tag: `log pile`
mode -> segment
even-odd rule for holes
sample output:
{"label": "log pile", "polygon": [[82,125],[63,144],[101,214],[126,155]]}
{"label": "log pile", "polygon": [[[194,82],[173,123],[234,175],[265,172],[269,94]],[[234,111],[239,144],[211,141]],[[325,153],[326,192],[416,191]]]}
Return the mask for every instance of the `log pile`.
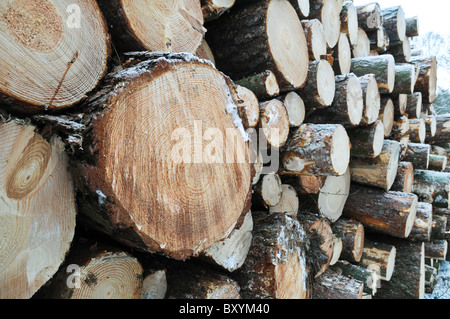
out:
{"label": "log pile", "polygon": [[305,299],[422,298],[433,289],[438,260],[448,259],[450,200],[450,115],[437,115],[431,107],[436,97],[436,56],[411,56],[410,38],[418,35],[417,17],[407,18],[400,6],[381,8],[378,2],[356,7],[352,1],[321,0],[173,1],[106,1],[100,0],[40,1],[37,8],[22,0],[0,5],[2,28],[1,47],[8,48],[0,58],[0,114],[0,212],[2,240],[0,247],[0,298],[244,299]]}

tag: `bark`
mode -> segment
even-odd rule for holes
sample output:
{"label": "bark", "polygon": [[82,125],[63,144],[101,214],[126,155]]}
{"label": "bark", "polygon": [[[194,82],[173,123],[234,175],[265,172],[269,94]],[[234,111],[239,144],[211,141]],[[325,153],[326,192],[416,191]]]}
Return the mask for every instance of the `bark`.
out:
{"label": "bark", "polygon": [[368,4],[356,7],[358,16],[358,24],[363,30],[368,31],[376,31],[382,27],[382,22],[381,8],[378,3],[368,3]]}
{"label": "bark", "polygon": [[446,169],[447,165],[447,156],[442,156],[431,154],[429,156],[429,164],[428,169],[430,170],[443,171]]}
{"label": "bark", "polygon": [[331,270],[327,270],[324,274],[314,280],[313,285],[313,290],[312,299],[362,299],[363,291],[364,287],[364,283],[358,280],[337,273]]}
{"label": "bark", "polygon": [[300,19],[308,18],[309,17],[310,9],[310,1],[308,0],[289,0],[289,1],[296,11]]}
{"label": "bark", "polygon": [[285,171],[289,173],[297,174],[316,175],[339,176],[343,175],[347,170],[350,158],[350,144],[348,136],[343,126],[330,124],[302,124],[300,127],[293,131],[281,153],[281,162]]}
{"label": "bark", "polygon": [[360,158],[354,157],[350,162],[350,167],[353,181],[360,184],[371,186],[383,189],[387,191],[390,190],[395,180],[398,168],[400,150],[400,146],[399,142],[385,139],[383,145],[382,150],[379,156],[375,158]]}
{"label": "bark", "polygon": [[255,2],[235,10],[208,25],[208,31],[206,35],[206,39],[213,50],[218,68],[233,79],[238,80],[268,70],[272,71],[276,76],[281,93],[302,87],[306,80],[308,69],[308,49],[304,32],[300,21],[295,10],[287,1],[271,0],[266,0],[261,2]]}
{"label": "bark", "polygon": [[[0,9],[4,34],[0,43],[1,48],[9,48],[2,53],[2,67],[0,71],[0,103],[9,111],[28,114],[45,113],[52,113],[76,107],[99,83],[107,71],[111,51],[107,25],[96,2],[92,0],[84,1],[43,1],[39,3],[18,0],[13,3],[5,2]],[[83,20],[78,22],[67,14],[75,4],[83,14]]]}
{"label": "bark", "polygon": [[392,93],[397,94],[414,94],[415,78],[415,69],[413,65],[406,63],[397,63],[395,66],[395,82],[394,89]]}
{"label": "bark", "polygon": [[450,115],[446,114],[441,114],[430,118],[431,126],[434,118],[436,122],[436,128],[435,135],[431,137],[431,130],[432,126],[430,129],[430,133],[427,137],[427,143],[434,144],[448,143],[450,136],[450,131],[449,127],[450,121]]}
{"label": "bark", "polygon": [[425,143],[426,135],[426,127],[425,120],[422,118],[418,119],[411,119],[409,120],[410,124],[410,128],[409,132],[410,142],[423,144]]}
{"label": "bark", "polygon": [[427,104],[433,104],[436,98],[437,82],[437,61],[435,56],[420,56],[416,57],[411,57],[410,63],[419,66],[419,73],[414,89],[415,92],[421,92],[423,97],[423,102]]}
{"label": "bark", "polygon": [[0,274],[0,298],[5,299],[28,299],[45,284],[57,271],[63,262],[72,242],[75,231],[77,209],[75,205],[75,192],[72,178],[68,170],[68,159],[64,148],[64,144],[56,135],[39,133],[36,127],[28,123],[14,118],[8,121],[0,120],[0,174],[2,182],[0,188],[2,201],[0,205],[2,242],[1,247],[0,262],[2,270]]}
{"label": "bark", "polygon": [[448,249],[448,242],[445,240],[433,240],[430,242],[426,242],[424,243],[425,249],[425,257],[428,258],[439,260],[446,260],[447,253]]}
{"label": "bark", "polygon": [[216,0],[201,0],[201,4],[202,12],[205,23],[206,23],[219,18],[222,15],[230,10],[233,6],[235,2],[235,0],[220,1]]}
{"label": "bark", "polygon": [[364,187],[354,185],[351,189],[347,204],[344,208],[343,216],[355,219],[361,222],[365,228],[373,231],[379,233],[387,234],[394,237],[403,238],[408,238],[415,221],[418,199],[417,195],[413,194],[393,191],[386,192],[379,189]]}
{"label": "bark", "polygon": [[422,93],[420,92],[415,92],[412,94],[407,96],[407,101],[405,113],[407,114],[409,119],[414,119],[419,118],[421,117],[422,109]]}
{"label": "bark", "polygon": [[347,261],[338,261],[332,269],[344,276],[360,281],[364,283],[364,292],[371,295],[375,295],[377,290],[377,285],[379,285],[379,280],[378,275],[375,270],[373,270],[357,265],[352,264]]}
{"label": "bark", "polygon": [[409,37],[414,37],[419,35],[419,20],[417,16],[412,17],[406,18],[406,36]]}
{"label": "bark", "polygon": [[446,239],[447,235],[446,236],[447,226],[447,216],[444,216],[434,213],[432,217],[431,235],[430,236],[432,240],[441,240]]}
{"label": "bark", "polygon": [[433,216],[433,208],[431,204],[422,202],[419,202],[417,207],[416,218],[414,225],[410,234],[408,238],[414,241],[420,241],[427,242],[431,239]]}
{"label": "bark", "polygon": [[[405,37],[403,41],[390,41],[389,45],[389,49],[386,51],[390,54],[393,55],[397,63],[406,63],[410,61],[411,59],[411,44],[409,38]],[[416,78],[415,76],[414,80],[415,82]]]}
{"label": "bark", "polygon": [[341,254],[341,259],[354,263],[360,263],[363,253],[364,244],[365,238],[365,232],[363,224],[355,220],[345,218],[341,218],[332,224],[333,233],[337,236],[342,239],[343,247]]}

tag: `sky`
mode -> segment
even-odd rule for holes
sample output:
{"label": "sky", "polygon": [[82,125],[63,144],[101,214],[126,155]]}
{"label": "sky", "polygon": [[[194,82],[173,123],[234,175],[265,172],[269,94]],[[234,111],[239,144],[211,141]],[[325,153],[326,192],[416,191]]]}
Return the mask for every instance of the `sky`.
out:
{"label": "sky", "polygon": [[354,0],[354,5],[359,6],[373,2],[377,2],[382,9],[385,8],[400,5],[405,13],[405,17],[418,16],[419,26],[419,33],[424,34],[430,31],[434,31],[443,34],[443,35],[450,34],[450,20],[449,16],[450,4],[450,0],[374,0]]}

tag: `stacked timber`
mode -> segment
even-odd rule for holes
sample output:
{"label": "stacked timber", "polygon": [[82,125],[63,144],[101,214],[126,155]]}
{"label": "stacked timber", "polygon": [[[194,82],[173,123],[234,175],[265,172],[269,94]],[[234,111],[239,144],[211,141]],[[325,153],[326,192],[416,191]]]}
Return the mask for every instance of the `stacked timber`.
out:
{"label": "stacked timber", "polygon": [[410,39],[418,35],[417,17],[406,18],[401,6],[383,8],[376,2],[357,7],[352,1],[312,0],[93,1],[41,1],[32,6],[26,0],[17,0],[0,5],[2,49],[0,76],[0,233],[0,298],[121,299],[309,299],[422,298],[433,289],[433,278],[438,270],[437,260],[448,259],[450,200],[450,169],[446,166],[450,155],[450,115],[436,115],[432,105],[436,97],[436,57],[412,54]]}

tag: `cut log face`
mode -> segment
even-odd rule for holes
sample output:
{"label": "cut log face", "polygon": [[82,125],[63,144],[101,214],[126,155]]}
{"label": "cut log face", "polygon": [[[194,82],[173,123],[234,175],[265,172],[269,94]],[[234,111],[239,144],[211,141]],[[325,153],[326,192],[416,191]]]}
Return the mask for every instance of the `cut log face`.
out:
{"label": "cut log face", "polygon": [[253,128],[257,126],[259,122],[260,116],[260,110],[258,98],[256,96],[251,90],[245,87],[239,85],[235,85],[232,91],[232,96],[234,101],[238,108],[238,112],[243,124],[244,128]]}
{"label": "cut log face", "polygon": [[407,104],[405,112],[408,114],[408,118],[412,119],[419,118],[421,117],[422,109],[422,93],[420,92],[415,92],[412,94],[407,96]]}
{"label": "cut log face", "polygon": [[279,175],[275,174],[268,174],[263,176],[255,186],[254,189],[254,195],[252,198],[253,206],[256,208],[262,208],[266,209],[272,206],[276,205],[280,202],[282,194],[282,184]]}
{"label": "cut log face", "polygon": [[384,55],[355,58],[352,59],[352,66],[351,71],[358,76],[363,76],[367,74],[375,74],[380,94],[385,94],[392,93],[394,89],[395,85],[395,79],[396,75],[395,68],[395,60],[393,56],[389,54],[382,54]]}
{"label": "cut log face", "polygon": [[363,157],[369,157],[374,158],[379,156],[383,148],[384,140],[384,127],[382,121],[378,121],[370,126],[363,126],[352,128],[347,130],[350,140],[352,146],[351,153],[352,156]]}
{"label": "cut log face", "polygon": [[296,11],[300,19],[301,18],[306,18],[309,16],[310,12],[310,1],[308,0],[289,0],[289,1],[292,5]]}
{"label": "cut log face", "polygon": [[421,118],[419,119],[411,119],[409,120],[410,124],[410,132],[409,130],[410,141],[414,143],[425,143],[426,135],[426,127],[425,120]]}
{"label": "cut log face", "polygon": [[243,86],[251,90],[257,97],[257,98],[262,100],[279,95],[280,91],[276,77],[272,71],[267,70],[263,72],[235,81],[236,84]]}
{"label": "cut log face", "polygon": [[351,189],[350,194],[343,213],[344,217],[355,219],[363,223],[364,227],[375,232],[381,233],[400,238],[408,238],[415,221],[418,200],[418,196],[414,194],[392,191],[386,192],[380,189],[365,187],[354,185]]}
{"label": "cut log face", "polygon": [[[111,214],[106,220],[101,219],[99,227],[112,236],[142,250],[156,252],[162,252],[176,259],[183,259],[200,252],[227,236],[243,213],[248,211],[250,189],[252,177],[250,161],[245,159],[249,152],[244,140],[242,123],[237,115],[237,107],[232,101],[229,80],[209,64],[198,60],[193,55],[181,54],[146,53],[131,60],[128,64],[111,73],[107,80],[117,81],[116,85],[108,85],[86,102],[88,107],[108,106],[101,109],[102,116],[95,115],[90,119],[92,128],[92,146],[96,151],[97,159],[81,165],[81,176],[87,180],[80,182],[94,198],[99,206]],[[127,224],[126,232],[133,233],[121,236],[118,222]],[[224,144],[227,139],[235,140],[224,155]],[[206,148],[201,147],[204,136],[211,142]],[[134,125],[128,125],[124,118],[132,119]],[[194,76],[198,81],[192,82]]]}
{"label": "cut log face", "polygon": [[260,106],[260,118],[259,125],[263,132],[265,139],[269,147],[279,148],[285,145],[288,138],[290,125],[288,116],[287,111],[283,103],[276,99],[274,99],[269,101],[261,103]]}
{"label": "cut log face", "polygon": [[393,128],[395,115],[395,109],[394,104],[391,98],[382,98],[381,101],[380,113],[379,118],[383,123],[384,127],[384,131],[385,137],[389,137],[391,134]]}
{"label": "cut log face", "polygon": [[427,144],[415,143],[408,143],[408,148],[405,155],[403,159],[405,161],[413,163],[414,168],[417,169],[427,170],[429,165],[429,156],[431,152],[431,146]]}
{"label": "cut log face", "polygon": [[400,154],[400,142],[384,139],[382,150],[379,156],[375,158],[363,158],[353,157],[350,163],[350,167],[352,176],[352,181],[365,185],[381,188],[387,191],[391,188],[395,180],[397,173]]}
{"label": "cut log face", "polygon": [[285,184],[281,185],[282,191],[280,201],[274,206],[268,208],[271,213],[285,213],[295,218],[297,215],[299,207],[299,201],[296,190],[290,185]]}
{"label": "cut log face", "polygon": [[0,190],[2,200],[0,204],[0,232],[2,236],[2,243],[0,247],[0,262],[2,270],[0,274],[0,298],[5,299],[28,299],[51,278],[62,264],[71,244],[75,230],[75,220],[76,214],[74,186],[70,174],[67,170],[68,162],[62,141],[53,137],[49,143],[42,136],[36,133],[34,126],[21,124],[12,121],[0,124],[0,173],[1,177]]}
{"label": "cut log face", "polygon": [[419,66],[419,73],[414,89],[414,91],[422,93],[423,97],[423,102],[427,104],[433,104],[436,98],[437,86],[437,61],[436,56],[419,56],[417,57],[411,57],[410,63],[414,64]]}
{"label": "cut log face", "polygon": [[402,41],[390,42],[388,52],[393,55],[396,60],[396,62],[401,63],[406,63],[410,61],[411,59],[411,44],[408,38],[404,37],[406,38]]}
{"label": "cut log face", "polygon": [[322,124],[302,124],[299,128],[295,130],[283,149],[282,162],[284,169],[288,172],[298,174],[315,175],[340,176],[344,174],[347,170],[350,158],[350,142],[346,130],[342,125]]}
{"label": "cut log face", "polygon": [[381,100],[375,75],[373,74],[368,74],[359,78],[363,92],[364,106],[363,116],[362,119],[362,123],[368,125],[372,124],[378,119],[380,111],[381,104]]}
{"label": "cut log face", "polygon": [[357,11],[358,19],[358,23],[360,27],[366,31],[376,31],[382,27],[382,21],[381,8],[378,3],[374,2],[375,3],[369,3],[366,5],[356,7]]}
{"label": "cut log face", "polygon": [[341,75],[350,73],[352,53],[350,44],[347,36],[345,33],[341,32],[338,43],[333,55],[335,60],[333,65],[336,75]]}
{"label": "cut log face", "polygon": [[366,32],[362,28],[358,28],[358,35],[356,43],[353,46],[353,51],[352,49],[353,56],[354,58],[365,57],[369,56],[370,52],[370,41]]}
{"label": "cut log face", "polygon": [[[269,0],[261,2],[256,2],[221,17],[218,22],[209,25],[206,39],[213,50],[218,68],[232,78],[237,80],[251,75],[269,70],[275,73],[281,93],[302,87],[306,80],[309,60],[306,39],[301,23],[295,10],[287,0]],[[255,44],[259,49],[255,51]],[[245,24],[245,32],[242,31]],[[239,36],[235,37],[237,32]]]}
{"label": "cut log face", "polygon": [[341,23],[340,18],[340,14],[341,10],[339,4],[334,0],[311,0],[310,3],[310,18],[315,18],[319,19],[322,23],[324,29],[327,42],[329,48],[334,48],[337,44],[340,32],[340,27]]}
{"label": "cut log face", "polygon": [[359,263],[362,257],[364,245],[365,237],[365,232],[363,224],[355,220],[348,219],[344,218],[341,218],[332,224],[333,233],[338,237],[342,238],[343,248],[341,254],[341,258],[350,262]]}
{"label": "cut log face", "polygon": [[[16,0],[0,3],[1,24],[4,31],[0,40],[0,46],[8,49],[3,52],[0,59],[2,66],[0,73],[0,100],[5,104],[18,111],[40,112],[60,110],[74,105],[82,100],[88,92],[92,91],[99,82],[107,70],[107,63],[110,53],[110,44],[106,25],[96,2],[92,0],[84,1],[77,0],[51,1],[47,0],[31,3],[25,0]],[[76,15],[76,8],[83,10],[81,15],[67,17],[66,12],[71,12]],[[33,74],[33,76],[23,76],[27,74]]]}
{"label": "cut log face", "polygon": [[414,225],[408,239],[416,241],[423,241],[425,242],[430,241],[431,237],[432,226],[433,208],[432,204],[429,203],[419,202],[417,207],[416,218]]}
{"label": "cut log face", "polygon": [[[450,135],[450,117],[447,113],[442,115],[430,116],[429,120],[430,122],[430,134],[427,138],[426,141],[431,144],[448,143]],[[434,135],[432,134],[435,129]]]}
{"label": "cut log face", "polygon": [[229,10],[235,4],[235,0],[203,0],[205,1],[201,1],[202,7],[202,11],[205,22],[208,22],[218,18],[223,14]]}
{"label": "cut log face", "polygon": [[351,45],[355,45],[358,35],[358,20],[357,9],[352,1],[344,1],[342,9],[340,14],[341,24],[341,32],[344,32],[348,36],[348,40]]}
{"label": "cut log face", "polygon": [[391,190],[404,192],[407,193],[411,193],[412,191],[414,179],[414,167],[412,163],[403,161],[399,163],[399,165],[396,177],[394,182],[391,188]]}
{"label": "cut log face", "polygon": [[308,44],[309,55],[311,60],[320,60],[322,55],[327,55],[327,42],[323,28],[322,23],[317,19],[312,19],[310,20],[302,20],[302,25],[305,32],[306,40]]}
{"label": "cut log face", "polygon": [[[185,52],[194,53],[200,45],[206,30],[203,26],[204,20],[202,9],[199,1],[192,0],[186,1],[176,0],[167,2],[155,0],[116,0],[112,1],[100,0],[99,4],[108,23],[114,27],[111,29],[113,41],[119,50],[128,52],[141,50],[175,52]],[[148,23],[149,20],[154,22]]]}
{"label": "cut log face", "polygon": [[286,94],[282,99],[288,115],[290,127],[297,127],[304,123],[306,112],[305,105],[303,100],[298,93],[292,91]]}

